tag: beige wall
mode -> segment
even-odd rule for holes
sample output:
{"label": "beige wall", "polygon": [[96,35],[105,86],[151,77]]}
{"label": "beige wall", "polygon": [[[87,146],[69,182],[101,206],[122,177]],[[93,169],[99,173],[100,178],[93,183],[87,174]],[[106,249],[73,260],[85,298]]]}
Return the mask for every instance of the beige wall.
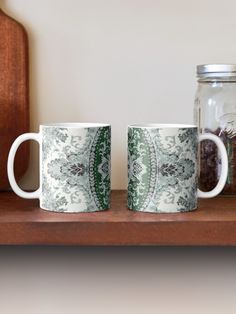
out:
{"label": "beige wall", "polygon": [[[174,122],[191,123],[195,81],[195,64],[214,62],[236,62],[236,44],[235,40],[236,20],[236,0],[216,1],[212,0],[51,0],[0,0],[6,11],[24,24],[29,34],[31,54],[31,131],[37,131],[40,123],[71,121],[111,122],[112,126],[113,146],[112,168],[113,188],[126,188],[126,128],[129,123],[140,122]],[[230,313],[236,313],[235,293],[236,283],[236,258],[234,250],[200,250],[129,249],[51,250],[25,250],[20,248],[14,252],[1,249],[0,265],[1,313],[8,314],[22,313],[65,314],[79,313],[84,314],[139,314]],[[26,187],[37,186],[37,172],[36,147],[34,146],[30,168],[22,183]]]}
{"label": "beige wall", "polygon": [[[192,122],[193,97],[195,88],[195,66],[200,63],[217,62],[235,62],[236,46],[234,39],[236,2],[228,0],[220,2],[213,0],[200,0],[196,1],[182,0],[72,0],[0,0],[4,9],[24,24],[29,34],[31,53],[31,129],[36,132],[40,123],[51,122],[91,121],[108,122],[112,125],[113,142],[112,155],[112,186],[119,189],[126,187],[126,128],[129,123],[140,122]],[[37,162],[33,154],[31,166],[26,177],[23,181],[25,187],[31,187],[36,185]]]}

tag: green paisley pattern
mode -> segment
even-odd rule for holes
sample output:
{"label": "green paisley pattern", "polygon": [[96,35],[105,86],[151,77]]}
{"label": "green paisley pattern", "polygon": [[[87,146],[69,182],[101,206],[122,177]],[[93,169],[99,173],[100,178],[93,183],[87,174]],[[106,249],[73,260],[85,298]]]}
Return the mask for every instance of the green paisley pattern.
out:
{"label": "green paisley pattern", "polygon": [[110,127],[84,128],[63,128],[47,126],[42,128],[42,192],[41,207],[50,210],[61,212],[91,212],[110,208],[110,145]]}
{"label": "green paisley pattern", "polygon": [[198,149],[197,128],[192,128],[180,129],[176,128],[171,129],[144,128],[132,127],[128,131],[128,207],[134,210],[152,212],[177,212],[194,210],[197,206],[197,155]]}

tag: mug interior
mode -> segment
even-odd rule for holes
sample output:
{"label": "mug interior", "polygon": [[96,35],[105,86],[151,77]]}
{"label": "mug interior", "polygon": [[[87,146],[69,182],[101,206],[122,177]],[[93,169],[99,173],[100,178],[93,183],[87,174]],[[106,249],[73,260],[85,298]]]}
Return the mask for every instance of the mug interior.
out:
{"label": "mug interior", "polygon": [[101,123],[53,123],[49,124],[43,124],[39,126],[44,127],[48,127],[65,128],[90,128],[103,127],[107,127],[111,126],[109,124]]}
{"label": "mug interior", "polygon": [[144,124],[146,123],[142,123],[140,124],[135,124],[129,125],[129,128],[153,128],[157,129],[166,128],[197,128],[197,126],[196,125],[182,124],[156,124],[150,123]]}

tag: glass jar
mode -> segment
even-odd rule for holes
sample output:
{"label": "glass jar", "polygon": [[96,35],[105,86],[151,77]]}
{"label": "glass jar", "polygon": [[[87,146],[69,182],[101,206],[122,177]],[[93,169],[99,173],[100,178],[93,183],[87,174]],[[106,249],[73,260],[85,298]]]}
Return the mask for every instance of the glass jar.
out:
{"label": "glass jar", "polygon": [[[194,122],[199,128],[199,133],[209,132],[215,134],[221,138],[225,145],[227,151],[229,162],[229,171],[227,181],[224,189],[221,194],[232,196],[236,195],[236,65],[216,64],[208,64],[206,65],[198,65],[197,68],[198,86],[195,98],[194,115]],[[199,187],[204,191],[208,191],[215,187],[218,180],[221,169],[221,163],[216,146],[210,141],[203,141],[200,146],[201,156]]]}

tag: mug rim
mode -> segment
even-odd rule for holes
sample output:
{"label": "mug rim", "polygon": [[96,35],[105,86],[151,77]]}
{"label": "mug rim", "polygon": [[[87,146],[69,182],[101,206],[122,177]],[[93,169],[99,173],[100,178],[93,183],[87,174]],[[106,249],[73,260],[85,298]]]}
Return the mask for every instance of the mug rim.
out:
{"label": "mug rim", "polygon": [[128,128],[133,128],[144,129],[148,128],[149,129],[172,129],[189,128],[197,128],[197,126],[196,125],[186,124],[171,124],[147,123],[137,123],[139,124],[134,124],[128,125]]}
{"label": "mug rim", "polygon": [[109,127],[112,125],[105,123],[96,123],[78,122],[66,123],[68,122],[64,123],[52,123],[40,124],[40,128],[54,127],[57,128],[90,128],[105,127]]}

